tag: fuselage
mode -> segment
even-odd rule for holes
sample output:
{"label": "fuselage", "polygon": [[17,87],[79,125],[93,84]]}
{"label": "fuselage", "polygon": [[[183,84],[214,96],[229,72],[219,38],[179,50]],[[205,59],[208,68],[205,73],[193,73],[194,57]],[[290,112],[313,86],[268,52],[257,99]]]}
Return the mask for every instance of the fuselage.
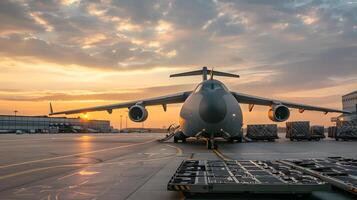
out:
{"label": "fuselage", "polygon": [[180,124],[181,130],[186,137],[191,137],[196,136],[199,134],[205,137],[219,137],[223,136],[228,137],[242,137],[242,112],[239,103],[223,83],[217,80],[207,80],[200,83],[186,100],[183,105],[180,112]]}

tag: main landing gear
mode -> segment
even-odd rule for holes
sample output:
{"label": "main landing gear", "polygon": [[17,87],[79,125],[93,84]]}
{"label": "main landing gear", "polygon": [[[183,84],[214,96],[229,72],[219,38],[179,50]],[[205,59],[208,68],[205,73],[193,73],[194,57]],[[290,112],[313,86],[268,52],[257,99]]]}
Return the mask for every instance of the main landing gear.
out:
{"label": "main landing gear", "polygon": [[180,131],[181,132],[177,132],[174,137],[174,143],[178,143],[180,141],[183,143],[187,142],[186,141],[186,136]]}
{"label": "main landing gear", "polygon": [[218,146],[214,139],[208,139],[207,142],[207,149],[217,149],[218,147]]}
{"label": "main landing gear", "polygon": [[232,137],[227,140],[228,142],[233,143],[236,141],[239,143],[242,143],[243,142],[243,138],[239,136],[235,137]]}

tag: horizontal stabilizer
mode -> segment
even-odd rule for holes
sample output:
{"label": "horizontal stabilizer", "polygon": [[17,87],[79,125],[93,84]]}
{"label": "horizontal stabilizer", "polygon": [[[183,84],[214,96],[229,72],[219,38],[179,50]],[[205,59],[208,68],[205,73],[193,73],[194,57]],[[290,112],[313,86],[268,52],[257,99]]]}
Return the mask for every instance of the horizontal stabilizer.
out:
{"label": "horizontal stabilizer", "polygon": [[201,75],[203,74],[203,70],[195,70],[197,71],[193,71],[180,73],[170,75],[170,77],[177,77],[188,76]]}
{"label": "horizontal stabilizer", "polygon": [[190,76],[201,75],[203,76],[203,80],[207,80],[207,75],[211,75],[211,77],[215,76],[219,76],[232,77],[239,78],[239,75],[230,73],[223,72],[212,70],[208,70],[207,67],[203,67],[202,70],[198,70],[194,71],[186,72],[175,74],[170,75],[170,77],[177,77]]}

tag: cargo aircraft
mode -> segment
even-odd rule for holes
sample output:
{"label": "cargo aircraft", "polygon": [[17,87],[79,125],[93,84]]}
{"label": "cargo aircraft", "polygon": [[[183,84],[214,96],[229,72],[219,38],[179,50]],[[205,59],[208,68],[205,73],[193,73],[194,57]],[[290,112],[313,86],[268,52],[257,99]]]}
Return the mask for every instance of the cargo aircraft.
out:
{"label": "cargo aircraft", "polygon": [[162,105],[165,112],[168,104],[183,103],[180,113],[179,123],[179,127],[174,134],[174,142],[180,141],[185,142],[187,137],[205,138],[207,141],[207,148],[211,149],[217,147],[215,138],[222,137],[229,141],[236,141],[241,142],[243,137],[242,125],[243,117],[240,104],[249,104],[249,111],[253,110],[254,105],[261,105],[269,107],[268,116],[273,122],[282,122],[287,120],[291,114],[289,108],[299,109],[300,114],[306,110],[319,111],[326,113],[330,112],[345,113],[349,113],[348,111],[319,107],[260,97],[231,91],[221,82],[215,79],[214,76],[222,76],[239,78],[239,75],[211,70],[204,66],[201,70],[193,71],[170,75],[170,77],[176,77],[202,75],[203,80],[196,87],[193,91],[187,91],[160,97],[151,98],[115,104],[70,110],[58,112],[54,112],[50,103],[50,115],[84,113],[96,111],[107,111],[110,115],[114,109],[127,108],[129,117],[133,122],[142,122],[146,120],[148,116],[147,106]]}

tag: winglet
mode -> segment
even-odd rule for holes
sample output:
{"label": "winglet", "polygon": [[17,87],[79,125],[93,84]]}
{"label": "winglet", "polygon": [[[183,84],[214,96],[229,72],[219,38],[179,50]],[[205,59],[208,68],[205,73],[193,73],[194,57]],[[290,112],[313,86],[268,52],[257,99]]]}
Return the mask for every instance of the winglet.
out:
{"label": "winglet", "polygon": [[50,102],[49,106],[50,104],[50,115],[54,114],[53,113],[53,108],[51,102]]}

